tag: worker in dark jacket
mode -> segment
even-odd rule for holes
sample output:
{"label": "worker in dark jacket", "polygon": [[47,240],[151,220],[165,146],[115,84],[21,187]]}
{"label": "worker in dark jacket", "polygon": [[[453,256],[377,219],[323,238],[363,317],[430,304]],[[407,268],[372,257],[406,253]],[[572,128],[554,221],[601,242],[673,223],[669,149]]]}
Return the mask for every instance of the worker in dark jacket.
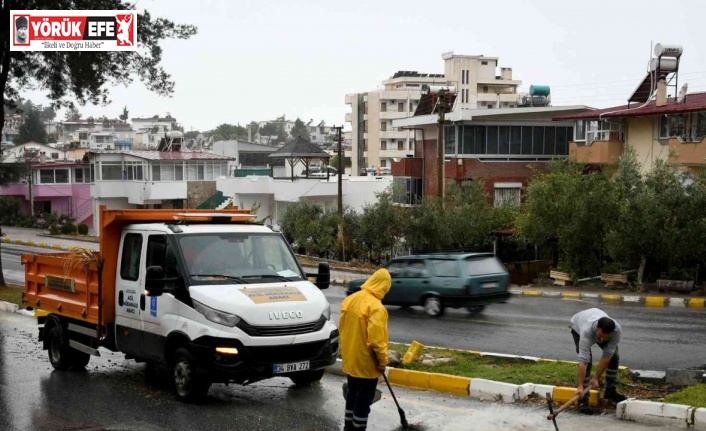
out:
{"label": "worker in dark jacket", "polygon": [[[604,371],[606,374],[606,387],[603,398],[618,402],[625,400],[625,396],[617,392],[616,386],[617,382],[619,363],[618,345],[622,332],[620,325],[599,308],[592,308],[577,313],[572,317],[570,326],[575,345],[579,363],[578,368],[578,382],[576,394],[582,394],[585,388],[590,385],[597,389],[601,386],[600,382]],[[603,351],[595,376],[591,380],[592,357],[591,346],[596,343]],[[584,413],[593,413],[588,404],[588,394],[579,401],[579,410]]]}
{"label": "worker in dark jacket", "polygon": [[371,405],[374,399],[379,377],[383,374],[388,363],[388,313],[381,301],[389,291],[391,284],[391,277],[387,269],[381,269],[376,272],[361,286],[361,290],[347,297],[342,303],[339,327],[341,341],[342,367],[347,377],[348,388],[345,411],[345,430],[366,430]]}

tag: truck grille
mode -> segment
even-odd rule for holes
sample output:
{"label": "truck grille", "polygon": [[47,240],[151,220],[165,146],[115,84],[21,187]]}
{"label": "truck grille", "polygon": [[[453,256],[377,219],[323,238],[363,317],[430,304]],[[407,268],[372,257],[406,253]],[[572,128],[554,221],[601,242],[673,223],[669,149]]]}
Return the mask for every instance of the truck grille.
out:
{"label": "truck grille", "polygon": [[324,353],[324,349],[329,345],[329,340],[323,340],[315,342],[300,344],[276,346],[264,346],[246,347],[251,358],[257,362],[266,363],[271,363],[276,362],[280,363],[306,360],[318,357]]}
{"label": "truck grille", "polygon": [[263,337],[283,336],[304,334],[318,331],[322,329],[326,322],[326,318],[322,316],[316,321],[303,324],[284,326],[258,326],[250,325],[242,319],[236,326],[250,336]]}

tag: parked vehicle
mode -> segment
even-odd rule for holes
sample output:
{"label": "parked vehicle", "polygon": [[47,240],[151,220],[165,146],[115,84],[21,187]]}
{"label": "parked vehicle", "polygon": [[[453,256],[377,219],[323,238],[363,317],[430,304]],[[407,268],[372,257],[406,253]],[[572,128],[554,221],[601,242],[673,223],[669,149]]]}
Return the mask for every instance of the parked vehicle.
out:
{"label": "parked vehicle", "polygon": [[[204,397],[212,383],[251,383],[276,376],[287,376],[296,384],[309,384],[322,378],[325,367],[335,363],[339,348],[339,335],[331,316],[330,306],[320,289],[328,289],[330,278],[328,263],[320,263],[318,274],[305,274],[283,236],[262,225],[252,223],[255,217],[245,210],[107,210],[104,205],[100,209],[100,253],[83,250],[54,254],[22,254],[27,278],[22,301],[35,310],[39,325],[39,337],[53,367],[58,370],[84,368],[92,355],[100,356],[99,347],[126,353],[126,358],[170,367],[177,398],[184,401],[194,401]],[[316,277],[315,286],[307,277]]]}
{"label": "parked vehicle", "polygon": [[[491,253],[456,253],[452,254],[439,254],[415,255],[393,258],[387,268],[392,277],[392,285],[390,291],[381,302],[386,305],[413,306],[423,306],[426,313],[433,317],[441,316],[446,308],[466,308],[473,313],[481,312],[486,305],[506,302],[510,295],[508,289],[509,273],[498,259]],[[350,281],[347,291],[349,295],[359,290],[365,279],[359,279]]]}

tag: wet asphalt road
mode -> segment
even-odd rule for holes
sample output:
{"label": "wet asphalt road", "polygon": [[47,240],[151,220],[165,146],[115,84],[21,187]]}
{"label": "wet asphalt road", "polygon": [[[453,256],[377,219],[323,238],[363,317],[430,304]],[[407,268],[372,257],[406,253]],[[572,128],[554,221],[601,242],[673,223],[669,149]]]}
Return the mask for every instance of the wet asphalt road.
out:
{"label": "wet asphalt road", "polygon": [[[567,326],[571,316],[578,311],[595,306],[600,307],[617,320],[623,328],[623,336],[619,347],[622,364],[634,369],[661,370],[706,365],[706,309],[688,309],[679,307],[647,308],[639,306],[598,304],[594,302],[548,298],[514,297],[507,303],[489,306],[482,314],[473,316],[463,310],[448,310],[442,318],[432,319],[425,315],[420,307],[409,308],[389,307],[390,341],[410,343],[414,339],[426,345],[569,360],[576,360],[573,342]],[[42,249],[2,244],[3,269],[7,281],[23,284],[24,274],[19,255],[30,250],[47,252]],[[343,287],[333,286],[325,291],[337,321],[341,302],[346,295]],[[594,346],[594,355],[599,356],[599,349]]]}
{"label": "wet asphalt road", "polygon": [[[633,369],[652,370],[698,366],[706,364],[706,309],[689,309],[681,307],[649,308],[638,306],[601,304],[582,301],[548,298],[514,297],[507,303],[488,306],[481,315],[470,315],[466,310],[447,310],[443,317],[436,319],[426,316],[421,307],[404,308],[388,306],[390,341],[409,343],[414,339],[425,345],[576,361],[573,341],[568,326],[571,316],[578,311],[596,306],[604,310],[621,324],[623,333],[619,347],[621,363]],[[345,293],[343,287],[331,287],[326,293],[337,320]],[[600,349],[594,346],[594,357],[598,357]]]}
{"label": "wet asphalt road", "polygon": [[[92,358],[85,372],[64,372],[54,371],[36,339],[36,322],[32,317],[0,312],[0,430],[7,431],[162,431],[169,430],[318,431],[341,430],[344,407],[341,394],[341,377],[326,375],[321,383],[308,388],[296,388],[286,379],[281,378],[264,381],[248,387],[215,385],[210,390],[208,399],[203,405],[189,405],[176,402],[165,381],[154,384],[145,383],[144,365],[125,360],[122,354],[101,350],[102,358]],[[551,431],[554,427],[545,419],[546,411],[543,404],[505,405],[446,396],[440,394],[396,388],[396,393],[410,423],[421,425],[424,430],[464,431],[473,430]],[[562,431],[604,430],[649,431],[657,428],[617,421],[613,415],[587,417],[568,413],[557,419]],[[399,430],[399,418],[393,402],[385,390],[384,398],[373,406],[369,431]]]}

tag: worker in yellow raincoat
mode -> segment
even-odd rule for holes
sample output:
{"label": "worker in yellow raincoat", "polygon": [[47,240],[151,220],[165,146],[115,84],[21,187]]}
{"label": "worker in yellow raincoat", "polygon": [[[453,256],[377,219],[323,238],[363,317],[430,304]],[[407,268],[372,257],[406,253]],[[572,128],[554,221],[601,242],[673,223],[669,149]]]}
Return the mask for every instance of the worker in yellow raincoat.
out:
{"label": "worker in yellow raincoat", "polygon": [[343,366],[343,371],[347,375],[348,389],[345,411],[345,430],[365,430],[371,405],[373,401],[379,378],[388,364],[388,312],[381,302],[384,296],[390,291],[391,277],[388,271],[384,268],[377,271],[361,286],[361,290],[349,296],[342,302],[339,326]]}

